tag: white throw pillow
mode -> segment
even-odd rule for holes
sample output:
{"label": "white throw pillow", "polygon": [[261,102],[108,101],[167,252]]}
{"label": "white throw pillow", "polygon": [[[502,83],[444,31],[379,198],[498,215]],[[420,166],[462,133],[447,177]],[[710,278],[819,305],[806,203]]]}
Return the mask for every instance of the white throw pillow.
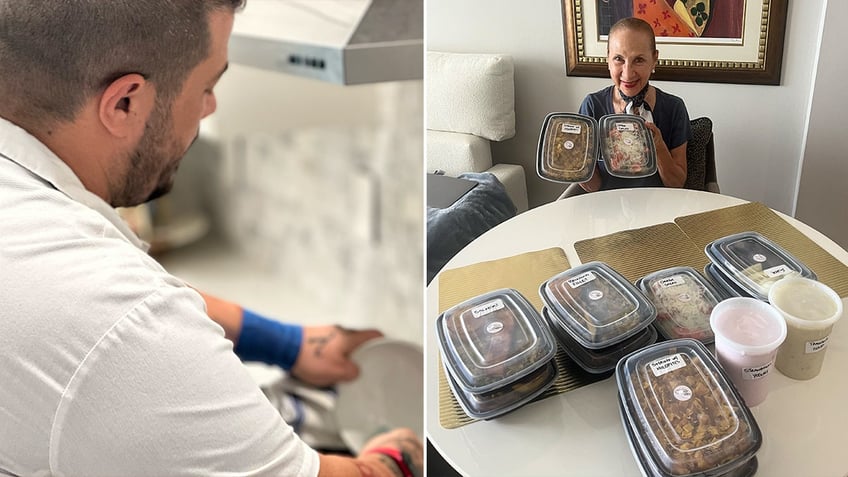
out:
{"label": "white throw pillow", "polygon": [[427,55],[426,87],[427,91],[427,129],[471,134],[491,140],[499,141],[513,137],[515,133],[514,90],[514,64],[511,56],[491,54],[453,53],[429,51]]}

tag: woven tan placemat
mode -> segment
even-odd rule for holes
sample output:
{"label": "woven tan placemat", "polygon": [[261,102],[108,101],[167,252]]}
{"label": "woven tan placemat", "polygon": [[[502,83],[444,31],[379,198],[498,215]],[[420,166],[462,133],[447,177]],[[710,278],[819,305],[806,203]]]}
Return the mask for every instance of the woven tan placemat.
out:
{"label": "woven tan placemat", "polygon": [[[559,248],[552,248],[443,271],[439,277],[439,313],[465,300],[492,290],[503,288],[513,288],[521,293],[541,312],[542,301],[538,291],[541,284],[551,277],[569,268],[570,264],[563,250]],[[562,349],[558,349],[555,358],[558,374],[553,385],[533,401],[539,400],[577,388],[604,378],[586,373],[566,355]],[[439,358],[439,414],[440,424],[447,429],[454,429],[476,421],[465,414],[451,391],[446,379],[443,366]]]}
{"label": "woven tan placemat", "polygon": [[664,223],[648,227],[623,231],[604,236],[579,241],[573,244],[581,262],[600,261],[604,262],[632,282],[655,271],[677,266],[689,266],[701,271],[709,261],[703,250],[703,246],[699,248],[675,223]]}
{"label": "woven tan placemat", "polygon": [[765,205],[757,202],[744,204],[676,218],[675,222],[697,247],[703,251],[707,244],[718,238],[737,233],[752,231],[760,233],[785,249],[815,272],[819,280],[835,290],[843,298],[848,296],[848,267],[833,256]]}

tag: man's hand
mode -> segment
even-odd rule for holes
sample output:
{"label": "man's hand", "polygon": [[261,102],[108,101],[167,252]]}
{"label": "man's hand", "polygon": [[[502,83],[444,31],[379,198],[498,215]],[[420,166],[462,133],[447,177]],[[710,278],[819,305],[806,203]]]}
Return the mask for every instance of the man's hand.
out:
{"label": "man's hand", "polygon": [[394,470],[396,475],[403,476],[400,468],[393,458],[381,453],[379,449],[393,449],[399,452],[404,463],[413,476],[423,476],[423,444],[412,430],[404,428],[400,428],[376,436],[367,442],[360,453],[359,458],[377,455],[387,467]]}
{"label": "man's hand", "polygon": [[320,387],[329,386],[341,381],[348,381],[356,378],[359,373],[358,367],[349,358],[350,353],[366,341],[383,336],[378,330],[352,330],[333,325],[325,326],[307,326],[303,328],[303,340],[294,365],[291,370],[292,374],[299,379],[309,384]]}

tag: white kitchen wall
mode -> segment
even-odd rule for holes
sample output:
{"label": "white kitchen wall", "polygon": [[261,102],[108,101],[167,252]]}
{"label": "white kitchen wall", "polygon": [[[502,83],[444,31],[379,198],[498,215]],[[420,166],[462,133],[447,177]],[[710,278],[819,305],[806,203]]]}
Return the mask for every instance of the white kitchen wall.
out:
{"label": "white kitchen wall", "polygon": [[186,194],[177,188],[193,188],[213,220],[213,232],[232,246],[235,254],[251,263],[240,267],[232,280],[263,283],[253,293],[223,278],[203,277],[212,273],[226,276],[226,270],[196,272],[182,260],[163,260],[177,269],[192,274],[195,283],[207,282],[226,298],[240,300],[285,320],[317,324],[340,323],[349,326],[381,328],[387,335],[421,343],[423,286],[423,81],[412,81],[353,86],[341,86],[232,64],[216,88],[218,111],[203,122],[201,139],[192,147],[181,169],[174,195]]}
{"label": "white kitchen wall", "polygon": [[[764,203],[787,214],[792,211],[806,128],[809,98],[819,36],[818,32],[826,0],[789,2],[781,86],[769,86],[657,81],[656,86],[685,99],[691,117],[710,116],[714,122],[718,179],[723,193]],[[505,53],[514,56],[515,68],[516,137],[493,145],[494,162],[513,162],[522,164],[527,174],[531,208],[555,199],[564,187],[541,180],[535,175],[534,156],[540,128],[545,115],[552,111],[576,111],[583,97],[610,84],[610,79],[571,77],[565,75],[561,1],[541,0],[468,0],[461,2],[446,0],[427,0],[426,5],[426,40],[428,50],[463,52]]]}
{"label": "white kitchen wall", "polygon": [[840,20],[848,15],[848,2],[830,1],[827,5],[827,14],[822,23],[822,39],[811,101],[810,120],[807,132],[802,169],[799,181],[796,211],[796,217],[827,235],[844,248],[848,248],[848,223],[845,205],[848,201],[848,150],[845,145],[845,109],[848,104],[848,95],[845,84],[848,73],[848,63],[844,58],[844,28]]}

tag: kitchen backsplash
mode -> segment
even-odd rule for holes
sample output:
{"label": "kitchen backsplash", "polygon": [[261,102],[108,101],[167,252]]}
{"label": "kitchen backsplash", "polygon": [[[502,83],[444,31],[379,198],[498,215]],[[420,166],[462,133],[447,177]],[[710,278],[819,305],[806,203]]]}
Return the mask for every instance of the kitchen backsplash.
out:
{"label": "kitchen backsplash", "polygon": [[423,259],[423,109],[423,87],[421,81],[390,83],[381,88],[380,125],[295,128],[277,132],[240,133],[232,138],[220,130],[214,146],[200,141],[189,154],[203,154],[203,161],[187,159],[193,180],[187,182],[202,190],[204,207],[211,213],[214,230],[276,276],[288,293],[299,293],[329,315],[340,313],[356,315],[352,321],[366,327],[375,322],[371,318],[379,315],[378,323],[395,320],[419,328],[422,321]]}

